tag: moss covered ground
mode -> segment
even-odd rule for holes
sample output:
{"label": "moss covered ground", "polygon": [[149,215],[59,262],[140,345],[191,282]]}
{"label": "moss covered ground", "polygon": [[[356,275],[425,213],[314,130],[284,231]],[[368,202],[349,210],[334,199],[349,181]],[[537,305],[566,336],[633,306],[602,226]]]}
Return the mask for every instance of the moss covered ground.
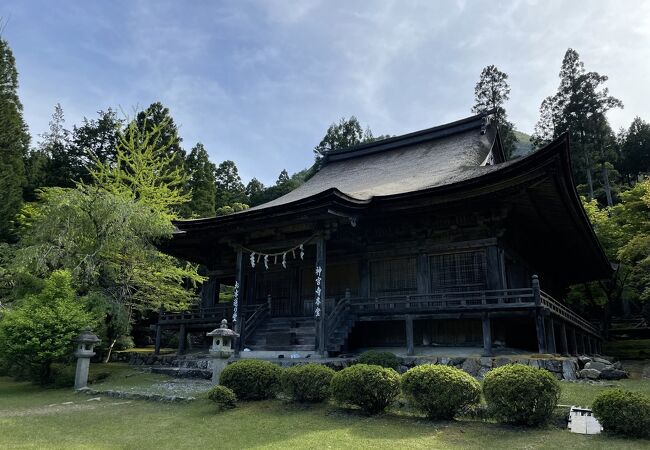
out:
{"label": "moss covered ground", "polygon": [[[202,398],[190,403],[173,404],[122,400],[99,396],[99,401],[84,394],[76,394],[69,389],[48,389],[0,377],[0,449],[107,449],[288,448],[522,448],[530,449],[545,448],[635,449],[650,448],[650,441],[628,439],[607,435],[591,436],[575,435],[553,424],[541,429],[524,429],[475,420],[459,420],[448,422],[432,422],[416,416],[404,409],[390,411],[379,416],[367,417],[354,410],[341,409],[332,404],[314,405],[294,405],[279,400],[243,403],[233,410],[220,412],[207,400]],[[149,385],[169,381],[162,375],[143,374],[123,365],[113,365],[110,378],[93,388],[144,388]],[[599,391],[611,387],[563,382],[561,403],[589,405]],[[626,388],[650,393],[650,380],[635,379],[609,383]]]}

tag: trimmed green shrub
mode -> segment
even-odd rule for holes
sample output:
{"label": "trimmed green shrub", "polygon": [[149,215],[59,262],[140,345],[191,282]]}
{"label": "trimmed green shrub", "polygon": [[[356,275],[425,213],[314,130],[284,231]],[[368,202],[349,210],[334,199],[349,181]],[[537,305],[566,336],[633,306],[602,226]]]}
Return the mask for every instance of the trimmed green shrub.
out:
{"label": "trimmed green shrub", "polygon": [[231,409],[235,407],[237,398],[235,392],[229,388],[225,386],[221,385],[217,385],[208,390],[207,395],[208,399],[216,403],[219,409]]}
{"label": "trimmed green shrub", "polygon": [[275,397],[279,389],[282,370],[276,365],[267,361],[250,359],[248,360],[239,360],[227,366],[221,374],[219,382],[220,384],[229,388],[235,393],[238,399],[245,400],[261,400]]}
{"label": "trimmed green shrub", "polygon": [[462,370],[448,366],[427,364],[414,367],[403,374],[401,381],[401,389],[407,399],[415,408],[423,413],[428,417],[434,419],[451,419],[463,409],[480,403],[481,386],[474,378]]}
{"label": "trimmed green shrub", "polygon": [[549,371],[520,364],[510,364],[491,370],[486,374],[483,386],[483,390],[490,414],[498,420],[507,423],[535,426],[545,423],[550,419],[559,399],[560,393],[560,383]]}
{"label": "trimmed green shrub", "polygon": [[334,374],[331,383],[331,391],[333,396],[338,402],[357,406],[367,413],[374,414],[382,411],[395,400],[399,394],[400,376],[396,371],[390,368],[384,368],[376,365],[356,364]]}
{"label": "trimmed green shrub", "polygon": [[282,391],[294,400],[300,402],[321,402],[328,398],[330,394],[330,384],[335,371],[330,368],[320,364],[308,364],[290,367],[282,371],[281,379]]}
{"label": "trimmed green shrub", "polygon": [[620,389],[613,389],[601,392],[596,398],[592,406],[593,413],[606,431],[610,431],[628,436],[643,437],[650,437],[650,396],[639,393],[627,391]]}
{"label": "trimmed green shrub", "polygon": [[371,350],[364,352],[359,356],[358,361],[359,364],[374,365],[378,365],[387,368],[391,368],[397,371],[399,364],[399,358],[394,354],[390,352],[384,351],[380,351]]}

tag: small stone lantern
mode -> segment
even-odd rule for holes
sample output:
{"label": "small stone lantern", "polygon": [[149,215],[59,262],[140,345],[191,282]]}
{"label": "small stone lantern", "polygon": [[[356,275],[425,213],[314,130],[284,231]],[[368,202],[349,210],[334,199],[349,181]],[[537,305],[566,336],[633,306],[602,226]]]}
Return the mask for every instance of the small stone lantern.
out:
{"label": "small stone lantern", "polygon": [[212,364],[213,372],[212,379],[213,383],[217,384],[219,379],[220,374],[227,365],[227,359],[233,355],[232,342],[239,334],[228,328],[228,324],[226,319],[223,319],[219,327],[208,333],[205,335],[213,337],[212,345],[209,351],[212,358]]}
{"label": "small stone lantern", "polygon": [[97,336],[92,333],[90,329],[86,329],[74,340],[77,344],[77,349],[74,354],[78,358],[77,361],[74,389],[81,389],[87,387],[90,359],[95,355],[94,351],[94,346],[100,342]]}

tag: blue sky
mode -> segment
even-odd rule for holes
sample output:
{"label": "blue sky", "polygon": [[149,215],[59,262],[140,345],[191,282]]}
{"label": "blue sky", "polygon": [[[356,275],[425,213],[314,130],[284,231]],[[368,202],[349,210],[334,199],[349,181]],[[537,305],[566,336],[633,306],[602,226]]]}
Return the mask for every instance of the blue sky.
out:
{"label": "blue sky", "polygon": [[292,173],[312,164],[312,148],[319,142],[330,122],[354,114],[376,134],[402,134],[467,116],[473,103],[473,89],[482,68],[492,63],[509,74],[512,93],[507,108],[511,120],[523,131],[532,132],[541,100],[556,91],[561,59],[568,46],[578,50],[587,68],[608,75],[610,92],[624,102],[625,109],[609,113],[613,128],[627,127],[636,114],[650,121],[650,2],[632,1],[563,2],[559,1],[278,1],[49,1],[5,0],[0,6],[0,16],[8,21],[2,36],[10,43],[17,60],[25,118],[34,137],[45,131],[56,102],[62,103],[67,127],[110,106],[132,116],[134,111],[158,100],[170,108],[188,150],[198,141],[203,142],[215,162],[234,159],[245,182],[254,176],[272,184],[283,167]]}

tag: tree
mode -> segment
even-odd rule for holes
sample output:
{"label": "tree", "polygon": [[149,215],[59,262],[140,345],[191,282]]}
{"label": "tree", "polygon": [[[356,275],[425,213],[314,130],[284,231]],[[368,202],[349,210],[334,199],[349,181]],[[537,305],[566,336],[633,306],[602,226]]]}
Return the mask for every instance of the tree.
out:
{"label": "tree", "polygon": [[182,167],[185,159],[185,153],[180,144],[182,141],[178,133],[178,129],[170,113],[169,109],[165,107],[159,102],[154,102],[145,110],[138,113],[135,120],[137,129],[141,131],[151,133],[155,128],[156,132],[155,140],[151,143],[159,152],[158,156],[162,158],[172,155],[172,167]]}
{"label": "tree", "polygon": [[30,139],[27,128],[22,116],[22,105],[18,96],[18,74],[12,52],[6,40],[0,39],[0,191],[2,195],[2,201],[0,201],[0,241],[13,241],[15,237],[13,222],[14,217],[21,208],[23,188],[26,184],[26,178],[23,158],[27,155]]}
{"label": "tree", "polygon": [[48,158],[45,174],[45,180],[42,186],[53,187],[74,187],[80,169],[71,151],[71,146],[70,133],[64,126],[65,122],[64,113],[61,105],[57,103],[49,125],[49,131],[40,135],[42,139],[39,143],[39,151]]}
{"label": "tree", "polygon": [[109,163],[96,159],[95,166],[90,171],[94,184],[111,193],[142,203],[166,219],[177,219],[180,208],[191,199],[190,193],[183,191],[188,179],[183,166],[176,163],[176,155],[168,151],[167,147],[173,145],[173,141],[164,140],[160,136],[168,130],[168,124],[165,120],[154,125],[139,126],[137,121],[132,121],[124,132],[119,132],[115,164]]}
{"label": "tree", "polygon": [[277,181],[276,180],[276,185],[281,185],[288,182],[290,179],[290,178],[286,169],[283,169],[280,174]]}
{"label": "tree", "polygon": [[507,100],[509,100],[510,88],[507,80],[509,75],[499,70],[495,65],[489,65],[482,70],[480,78],[475,87],[475,104],[472,109],[472,112],[478,114],[490,111],[494,111],[494,119],[500,131],[504,151],[507,159],[510,158],[514,150],[517,139],[514,133],[514,127],[512,123],[507,120],[507,115],[504,105]]}
{"label": "tree", "polygon": [[197,274],[195,266],[179,262],[173,258],[158,251],[156,244],[171,237],[173,230],[168,214],[161,214],[142,199],[135,199],[122,192],[114,193],[97,186],[80,184],[75,188],[44,188],[39,195],[39,201],[24,227],[22,246],[16,253],[15,261],[16,271],[27,272],[46,278],[52,270],[65,269],[72,274],[76,288],[81,295],[97,290],[127,310],[143,311],[156,309],[162,304],[171,309],[183,308],[195,300],[195,294],[185,286],[204,280]]}
{"label": "tree", "polygon": [[218,208],[225,206],[229,206],[235,203],[245,203],[247,200],[245,189],[238,172],[236,164],[230,160],[225,160],[215,170],[216,192],[215,206]]}
{"label": "tree", "polygon": [[[533,141],[540,145],[547,142],[567,131],[574,145],[572,155],[574,174],[579,182],[586,181],[589,200],[594,198],[593,165],[598,153],[602,153],[598,139],[598,128],[606,120],[605,113],[613,108],[623,107],[622,102],[610,95],[608,89],[602,86],[608,78],[595,72],[586,72],[583,64],[575,50],[569,48],[564,56],[559,76],[560,82],[557,93],[545,99],[540,109],[541,116],[536,128]],[[576,153],[575,148],[580,149]]]}
{"label": "tree", "polygon": [[586,303],[601,309],[603,323],[608,324],[610,305],[636,300],[641,300],[646,319],[650,320],[650,179],[638,183],[631,189],[620,194],[620,203],[611,207],[600,207],[596,200],[585,201],[584,205],[596,233],[609,259],[618,263],[611,278],[574,287],[570,297],[575,301]]}
{"label": "tree", "polygon": [[253,178],[246,186],[245,191],[246,195],[248,198],[248,202],[251,206],[255,206],[259,204],[263,203],[263,195],[265,190],[265,186],[257,178]]}
{"label": "tree", "polygon": [[318,161],[326,152],[358,145],[367,142],[373,141],[374,139],[372,132],[368,127],[364,132],[358,120],[355,116],[351,116],[349,119],[341,118],[338,123],[333,123],[329,126],[325,135],[320,142],[313,150]]}
{"label": "tree", "polygon": [[117,149],[122,121],[117,118],[116,112],[110,108],[106,111],[97,111],[98,118],[89,120],[85,116],[80,126],[73,126],[70,150],[73,168],[73,179],[77,181],[90,182],[92,178],[88,170],[93,164],[93,160],[97,159],[108,164],[115,163],[117,156]]}
{"label": "tree", "polygon": [[255,206],[259,204],[265,203],[280,197],[292,191],[305,182],[308,176],[311,175],[312,167],[296,173],[289,177],[285,169],[281,172],[275,185],[269,187],[260,192],[255,196],[251,197],[251,205]]}
{"label": "tree", "polygon": [[650,124],[644,121],[639,117],[635,117],[628,130],[621,134],[619,145],[620,153],[620,170],[628,183],[631,184],[638,179],[639,175],[650,173]]}
{"label": "tree", "polygon": [[215,166],[210,160],[207,152],[202,144],[198,143],[191,151],[185,162],[185,169],[188,175],[186,191],[191,192],[191,200],[183,206],[182,217],[210,217],[215,215],[216,183],[214,174],[216,170]]}
{"label": "tree", "polygon": [[0,355],[6,360],[27,370],[35,380],[45,383],[50,382],[50,371],[52,363],[63,359],[72,353],[74,338],[87,326],[91,325],[91,316],[85,312],[81,303],[77,301],[70,273],[66,271],[54,271],[45,282],[44,288],[39,294],[25,297],[16,308],[6,311],[0,321]]}
{"label": "tree", "polygon": [[133,310],[142,311],[156,309],[162,304],[169,308],[183,308],[196,299],[194,292],[186,288],[203,280],[195,266],[180,262],[158,251],[156,245],[172,236],[173,228],[170,220],[177,217],[177,211],[190,197],[182,191],[186,182],[180,167],[172,167],[173,156],[158,147],[160,130],[165,124],[159,124],[147,131],[138,129],[136,122],[131,122],[125,133],[120,133],[115,164],[108,164],[95,159],[95,167],[90,171],[94,182],[91,186],[78,182],[75,188],[45,188],[39,192],[37,203],[26,205],[22,221],[23,247],[16,253],[15,264],[22,271],[44,276],[57,269],[68,269],[73,276],[80,295],[97,291],[126,310],[130,317]]}

